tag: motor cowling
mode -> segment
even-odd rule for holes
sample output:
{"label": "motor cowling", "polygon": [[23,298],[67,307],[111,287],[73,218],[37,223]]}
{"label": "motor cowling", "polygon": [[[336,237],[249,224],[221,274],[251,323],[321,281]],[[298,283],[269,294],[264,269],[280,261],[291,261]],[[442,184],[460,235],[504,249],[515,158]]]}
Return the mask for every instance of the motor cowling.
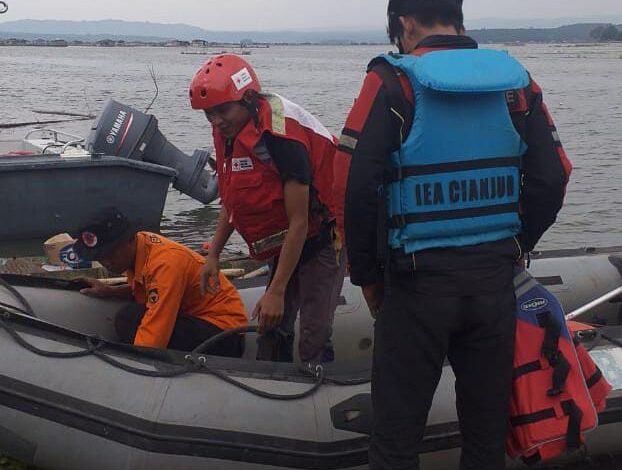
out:
{"label": "motor cowling", "polygon": [[218,196],[217,176],[208,167],[210,153],[206,150],[196,150],[189,156],[170,143],[158,128],[158,122],[155,116],[141,112],[131,107],[110,99],[94,123],[86,143],[86,150],[94,154],[102,154],[149,162],[175,169],[178,173],[172,187],[205,204],[215,200]]}

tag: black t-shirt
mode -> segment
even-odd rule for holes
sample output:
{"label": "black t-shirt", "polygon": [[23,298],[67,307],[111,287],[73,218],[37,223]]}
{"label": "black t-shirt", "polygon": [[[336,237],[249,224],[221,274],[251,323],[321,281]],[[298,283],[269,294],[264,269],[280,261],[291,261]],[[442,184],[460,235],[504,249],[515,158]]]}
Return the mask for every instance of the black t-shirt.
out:
{"label": "black t-shirt", "polygon": [[283,182],[294,180],[307,185],[311,185],[311,174],[309,153],[302,143],[265,133],[257,147],[256,151],[259,157],[267,160],[271,158],[277,168]]}
{"label": "black t-shirt", "polygon": [[[281,178],[284,183],[291,180],[295,180],[303,184],[311,185],[312,179],[309,153],[302,143],[265,133],[255,150],[259,158],[271,158],[277,168]],[[304,263],[330,242],[329,226],[323,225],[319,235],[306,240],[301,255],[299,263]],[[318,203],[314,187],[310,186],[310,212],[315,211]]]}

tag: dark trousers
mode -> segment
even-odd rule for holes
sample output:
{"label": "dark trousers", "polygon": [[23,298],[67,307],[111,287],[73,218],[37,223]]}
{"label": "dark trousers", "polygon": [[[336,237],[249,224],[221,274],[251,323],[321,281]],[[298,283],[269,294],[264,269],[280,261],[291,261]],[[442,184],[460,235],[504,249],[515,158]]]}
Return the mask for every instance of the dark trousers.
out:
{"label": "dark trousers", "polygon": [[374,422],[369,454],[371,470],[413,470],[419,468],[418,446],[421,442],[433,396],[442,372],[444,360],[448,358],[456,377],[456,403],[462,438],[462,453],[460,466],[461,470],[505,470],[505,453],[504,444],[507,432],[508,412],[511,388],[515,327],[515,299],[510,266],[508,264],[507,286],[486,293],[477,282],[472,284],[473,295],[446,297],[434,293],[418,291],[418,286],[430,284],[430,278],[424,279],[425,273],[392,275],[390,289],[376,321],[372,381],[372,396],[374,411]]}
{"label": "dark trousers", "polygon": [[[299,327],[300,331],[299,348],[299,355],[302,362],[331,362],[334,358],[334,352],[331,340],[334,315],[343,284],[346,265],[345,251],[336,252],[331,245],[326,245],[311,256],[298,264],[286,288],[284,299],[284,314],[279,327],[267,332],[258,338],[257,360],[284,362],[292,362],[294,357],[295,322],[300,311]],[[273,275],[276,268],[276,262],[271,268]]]}
{"label": "dark trousers", "polygon": [[[191,351],[206,340],[224,331],[209,322],[196,317],[179,313],[167,348],[182,351]],[[132,308],[119,313],[114,321],[117,334],[122,342],[132,344],[137,331],[144,314],[144,310],[139,310]],[[205,352],[205,354],[230,357],[242,357],[244,349],[244,336],[237,334],[224,339]]]}

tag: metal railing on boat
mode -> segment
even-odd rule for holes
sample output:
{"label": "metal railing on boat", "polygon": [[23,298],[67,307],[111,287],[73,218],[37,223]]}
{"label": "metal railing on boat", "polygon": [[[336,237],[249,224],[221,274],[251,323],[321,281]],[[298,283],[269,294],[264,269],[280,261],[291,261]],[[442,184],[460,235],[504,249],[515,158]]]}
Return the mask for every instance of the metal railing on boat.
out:
{"label": "metal railing on boat", "polygon": [[572,320],[578,317],[600,305],[622,295],[622,286],[621,286],[602,296],[590,302],[570,313],[566,316],[566,320]]}

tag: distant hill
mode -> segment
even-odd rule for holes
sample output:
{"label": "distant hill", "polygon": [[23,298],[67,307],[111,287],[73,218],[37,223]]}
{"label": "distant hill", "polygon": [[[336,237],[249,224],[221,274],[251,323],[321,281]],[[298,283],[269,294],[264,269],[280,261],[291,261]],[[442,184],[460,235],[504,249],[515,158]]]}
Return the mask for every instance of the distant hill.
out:
{"label": "distant hill", "polygon": [[207,31],[197,27],[184,24],[165,24],[145,22],[132,22],[120,20],[80,21],[48,20],[18,20],[0,23],[0,33],[16,33],[62,37],[66,35],[98,37],[146,37],[162,39],[176,39],[189,40],[202,37]]}
{"label": "distant hill", "polygon": [[[210,31],[194,26],[182,24],[165,24],[145,22],[133,22],[118,20],[81,21],[39,20],[18,20],[15,21],[0,22],[0,38],[36,39],[34,38],[92,41],[106,39],[153,42],[175,39],[189,41],[199,39],[214,42],[237,42],[248,39],[256,42],[275,43],[315,43],[334,44],[365,43],[384,44],[388,43],[385,31],[381,30],[358,31],[354,30],[302,31]],[[479,41],[484,43],[527,42],[580,42],[593,41],[589,34],[604,23],[581,23],[553,28],[485,29],[470,30],[469,34]]]}
{"label": "distant hill", "polygon": [[190,41],[197,39],[215,42],[238,42],[244,39],[251,39],[256,42],[287,43],[338,43],[363,42],[386,43],[386,34],[382,31],[257,31],[209,31],[198,27],[181,24],[164,24],[145,22],[131,22],[119,20],[84,21],[36,20],[16,20],[18,21],[0,22],[0,37],[5,38],[11,37],[23,39],[44,38],[57,38],[69,40],[83,40],[90,41],[104,39],[158,41],[176,39]]}
{"label": "distant hill", "polygon": [[593,30],[604,24],[594,23],[583,23],[551,28],[531,28],[509,29],[482,29],[470,31],[467,33],[480,42],[486,43],[525,42],[585,42],[594,40],[590,35]]}
{"label": "distant hill", "polygon": [[503,18],[484,18],[476,19],[466,18],[466,27],[471,30],[488,29],[523,29],[536,28],[540,29],[549,28],[555,28],[566,25],[585,24],[618,23],[622,23],[622,14],[611,14],[611,12],[600,14],[596,14],[583,17],[568,17],[546,18],[541,17],[525,18],[517,18],[513,17]]}

